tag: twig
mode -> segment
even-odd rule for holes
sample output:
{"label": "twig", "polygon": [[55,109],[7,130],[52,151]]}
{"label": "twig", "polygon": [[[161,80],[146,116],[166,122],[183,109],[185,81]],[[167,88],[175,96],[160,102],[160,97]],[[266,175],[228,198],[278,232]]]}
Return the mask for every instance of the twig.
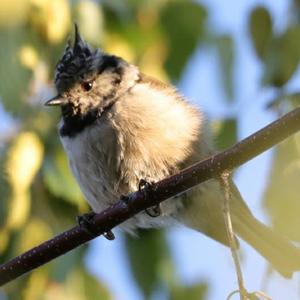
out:
{"label": "twig", "polygon": [[244,285],[243,276],[239,259],[237,246],[236,242],[236,238],[233,230],[230,211],[230,206],[231,194],[230,185],[228,179],[230,175],[230,171],[224,170],[221,175],[220,178],[221,185],[223,189],[224,194],[223,209],[224,218],[228,239],[236,271],[238,281],[240,298],[242,300],[248,300],[248,293]]}
{"label": "twig", "polygon": [[67,252],[88,241],[106,232],[140,212],[182,192],[196,185],[220,174],[225,170],[232,170],[280,142],[292,134],[300,130],[300,108],[297,108],[266,127],[233,146],[224,151],[183,170],[179,173],[156,183],[149,189],[138,191],[129,195],[126,200],[122,199],[104,211],[96,215],[93,219],[94,226],[93,231],[98,233],[92,236],[77,226],[53,238],[0,266],[0,286]]}
{"label": "twig", "polygon": [[272,300],[267,294],[261,291],[257,291],[249,293],[246,289],[244,284],[243,275],[239,258],[238,252],[238,248],[236,243],[236,239],[233,228],[231,219],[230,208],[230,202],[232,198],[231,188],[229,181],[230,171],[224,170],[220,176],[220,180],[224,193],[223,211],[225,224],[226,229],[229,242],[230,248],[234,263],[237,277],[238,280],[239,290],[232,291],[227,298],[227,300],[231,299],[234,294],[239,294],[241,300],[248,300],[261,298],[267,300]]}
{"label": "twig", "polygon": [[[250,300],[254,299],[256,300],[260,299],[271,300],[273,299],[270,297],[265,293],[261,291],[258,291],[248,294],[246,299]],[[227,300],[231,300],[232,297],[237,294],[241,294],[240,290],[236,290],[232,292],[231,292],[226,299]]]}

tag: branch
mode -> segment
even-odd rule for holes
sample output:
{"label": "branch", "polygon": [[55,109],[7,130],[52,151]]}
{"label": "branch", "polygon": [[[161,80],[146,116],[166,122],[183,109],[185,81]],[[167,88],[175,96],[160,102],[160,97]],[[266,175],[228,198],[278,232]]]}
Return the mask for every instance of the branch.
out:
{"label": "branch", "polygon": [[245,300],[249,299],[248,297],[248,293],[244,285],[243,275],[241,269],[240,262],[237,250],[238,250],[235,235],[233,229],[231,217],[230,212],[230,204],[232,196],[229,181],[230,172],[225,170],[220,176],[220,182],[223,189],[224,194],[223,207],[223,212],[229,244],[234,263],[238,281],[240,297],[240,300]]}
{"label": "branch", "polygon": [[0,266],[0,286],[18,277],[87,242],[93,239],[97,236],[105,233],[136,214],[192,187],[213,177],[217,177],[225,170],[232,170],[280,142],[289,136],[300,130],[300,108],[297,108],[264,128],[233,146],[222,152],[214,155],[181,171],[180,173],[162,180],[152,185],[150,189],[143,189],[130,194],[113,205],[95,216],[92,220],[94,228],[91,229],[98,234],[91,235],[78,226],[72,228],[32,249],[4,264]]}

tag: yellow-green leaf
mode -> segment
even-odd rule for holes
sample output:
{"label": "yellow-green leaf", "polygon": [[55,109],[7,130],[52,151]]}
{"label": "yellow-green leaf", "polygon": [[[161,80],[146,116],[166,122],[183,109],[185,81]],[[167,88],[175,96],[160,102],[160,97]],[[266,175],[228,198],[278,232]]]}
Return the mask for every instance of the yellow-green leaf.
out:
{"label": "yellow-green leaf", "polygon": [[41,165],[43,159],[43,155],[44,151],[43,146],[41,142],[35,133],[31,132],[21,132],[14,141],[9,151],[8,155],[8,159],[6,163],[6,171],[8,175],[9,181],[14,190],[18,191],[22,191],[28,189]]}

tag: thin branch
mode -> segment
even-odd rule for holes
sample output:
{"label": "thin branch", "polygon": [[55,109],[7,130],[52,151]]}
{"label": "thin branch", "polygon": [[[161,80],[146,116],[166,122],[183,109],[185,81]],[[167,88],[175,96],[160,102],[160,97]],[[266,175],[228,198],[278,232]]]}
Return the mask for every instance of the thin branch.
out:
{"label": "thin branch", "polygon": [[4,264],[0,266],[0,286],[36,268],[90,240],[99,235],[103,234],[136,214],[194,186],[211,178],[216,177],[225,170],[232,170],[280,142],[292,134],[300,130],[300,108],[297,108],[266,127],[226,150],[183,170],[179,173],[173,176],[167,178],[152,185],[151,189],[144,189],[128,195],[125,200],[123,199],[97,215],[92,219],[94,226],[93,231],[99,234],[92,235],[86,232],[81,227],[77,226],[49,240]]}
{"label": "thin branch", "polygon": [[222,188],[224,193],[223,210],[225,224],[230,248],[234,263],[238,281],[239,288],[240,300],[248,300],[248,293],[244,285],[244,281],[239,258],[238,253],[238,249],[234,232],[231,219],[230,210],[230,202],[232,197],[231,193],[230,186],[228,179],[230,175],[229,171],[225,170],[220,176],[220,180]]}

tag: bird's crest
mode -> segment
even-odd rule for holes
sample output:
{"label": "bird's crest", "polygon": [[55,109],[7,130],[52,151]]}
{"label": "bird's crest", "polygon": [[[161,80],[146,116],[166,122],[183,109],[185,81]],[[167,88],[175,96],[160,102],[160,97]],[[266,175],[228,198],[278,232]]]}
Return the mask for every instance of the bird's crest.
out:
{"label": "bird's crest", "polygon": [[74,83],[80,79],[82,79],[83,75],[94,71],[96,68],[101,57],[101,52],[97,49],[93,50],[91,46],[81,38],[78,28],[77,24],[75,24],[75,36],[73,48],[70,39],[68,41],[64,53],[62,57],[59,61],[56,66],[55,75],[55,84],[59,92],[60,91],[64,91],[71,87]]}

